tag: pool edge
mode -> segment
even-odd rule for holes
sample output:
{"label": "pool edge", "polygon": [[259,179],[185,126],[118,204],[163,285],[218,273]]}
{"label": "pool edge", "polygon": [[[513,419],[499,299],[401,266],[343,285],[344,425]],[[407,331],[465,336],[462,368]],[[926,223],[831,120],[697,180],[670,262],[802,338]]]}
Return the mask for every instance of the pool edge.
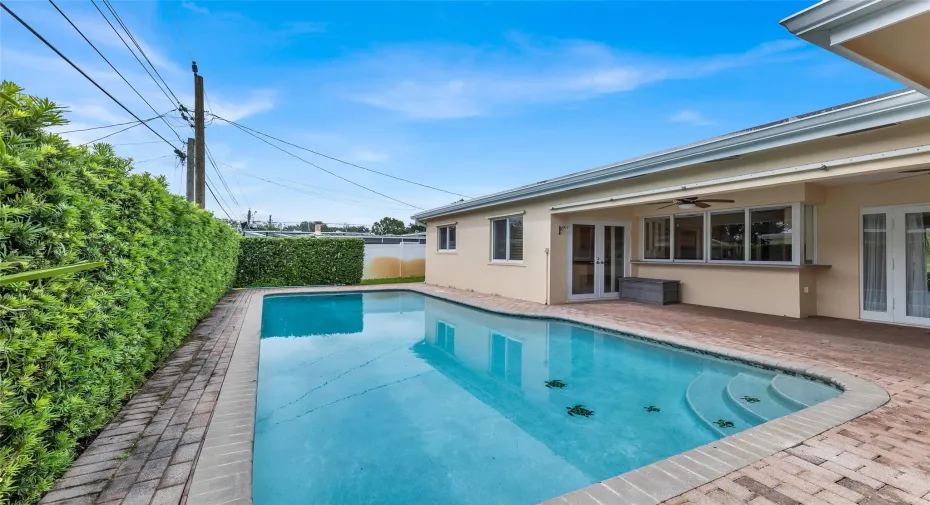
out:
{"label": "pool edge", "polygon": [[840,387],[843,392],[837,397],[713,442],[545,501],[545,505],[587,504],[591,503],[647,505],[656,504],[694,489],[805,441],[874,410],[891,400],[889,394],[877,384],[834,369],[773,358],[656,333],[561,316],[529,314],[487,307],[446,295],[443,291],[425,291],[412,286],[386,286],[335,288],[262,288],[250,289],[246,312],[201,452],[196,460],[187,505],[213,505],[231,503],[246,505],[252,504],[252,464],[262,308],[264,296],[282,294],[317,294],[389,291],[417,293],[480,310],[510,316],[543,318],[583,325],[713,356],[818,379]]}

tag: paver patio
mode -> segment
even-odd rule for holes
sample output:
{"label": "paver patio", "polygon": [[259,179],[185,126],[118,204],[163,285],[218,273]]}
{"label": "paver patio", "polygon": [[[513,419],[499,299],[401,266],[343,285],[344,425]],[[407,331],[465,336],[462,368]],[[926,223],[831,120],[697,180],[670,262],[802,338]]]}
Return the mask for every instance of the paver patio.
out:
{"label": "paver patio", "polygon": [[[659,307],[613,301],[550,306],[436,286],[407,284],[392,288],[411,289],[480,307],[530,315],[556,316],[605,327],[664,334],[700,343],[837,369],[880,384],[891,396],[890,402],[869,414],[668,501],[675,504],[825,504],[858,504],[875,505],[901,503],[930,505],[930,330],[823,318],[797,320],[685,305]],[[249,298],[261,290],[230,293],[194,331],[191,337],[153,376],[75,462],[41,503],[184,504],[190,480],[240,329]],[[393,286],[334,288],[340,290],[384,290]]]}

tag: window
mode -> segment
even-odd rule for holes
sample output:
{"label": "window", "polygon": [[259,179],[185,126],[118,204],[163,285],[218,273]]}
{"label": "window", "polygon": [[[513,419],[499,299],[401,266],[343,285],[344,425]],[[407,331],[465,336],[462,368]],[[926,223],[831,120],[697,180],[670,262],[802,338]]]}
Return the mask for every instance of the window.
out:
{"label": "window", "polygon": [[793,204],[780,206],[712,211],[702,213],[643,218],[643,260],[659,260],[709,262],[734,262],[777,263],[811,265],[816,264],[816,205]]}
{"label": "window", "polygon": [[436,345],[453,355],[455,354],[455,327],[441,321],[437,322]]}
{"label": "window", "polygon": [[802,261],[803,264],[812,264],[816,263],[816,207],[812,205],[804,205],[803,209],[804,229],[804,245]]}
{"label": "window", "polygon": [[683,260],[703,260],[704,254],[704,214],[699,215],[675,216],[674,221],[675,236],[674,243],[675,253],[673,258]]}
{"label": "window", "polygon": [[649,217],[644,219],[644,259],[671,259],[670,255],[671,251],[670,242],[670,217]]}
{"label": "window", "polygon": [[750,261],[777,262],[793,262],[792,206],[785,207],[754,210],[750,209]]}
{"label": "window", "polygon": [[710,213],[710,261],[745,261],[745,210],[730,212]]}
{"label": "window", "polygon": [[438,245],[439,251],[452,251],[456,250],[456,226],[451,225],[449,226],[441,226],[437,228],[439,236]]}
{"label": "window", "polygon": [[492,244],[492,260],[497,261],[523,261],[523,221],[522,216],[511,216],[509,217],[493,219],[491,222]]}
{"label": "window", "polygon": [[490,346],[490,362],[489,366],[491,374],[500,377],[517,386],[520,386],[522,382],[522,343],[518,341],[499,334],[492,334]]}

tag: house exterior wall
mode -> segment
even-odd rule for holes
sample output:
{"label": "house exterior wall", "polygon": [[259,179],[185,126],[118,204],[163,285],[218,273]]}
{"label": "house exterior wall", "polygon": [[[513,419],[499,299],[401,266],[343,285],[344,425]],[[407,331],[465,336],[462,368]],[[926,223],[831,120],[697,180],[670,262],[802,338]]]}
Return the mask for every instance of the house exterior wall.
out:
{"label": "house exterior wall", "polygon": [[930,175],[919,175],[914,177],[889,182],[834,186],[825,187],[825,204],[818,206],[818,262],[831,265],[830,269],[819,272],[817,276],[817,315],[853,319],[859,318],[860,224],[860,209],[872,207],[930,203]]}
{"label": "house exterior wall", "polygon": [[[734,160],[697,165],[543,197],[431,219],[427,224],[427,256],[426,279],[428,283],[544,303],[565,303],[567,295],[569,222],[581,220],[629,222],[630,259],[641,259],[641,220],[644,216],[670,214],[643,203],[660,199],[655,196],[553,210],[554,206],[717,179],[925,145],[930,145],[930,119],[919,119],[883,129],[848,136],[823,139],[749,155]],[[752,179],[703,191],[686,190],[662,194],[661,199],[695,194],[735,199],[735,204],[715,204],[713,210],[780,204],[807,203],[818,205],[818,262],[831,268],[763,268],[670,264],[631,264],[630,275],[683,280],[683,302],[801,318],[815,314],[858,319],[858,224],[860,207],[930,202],[930,176],[879,185],[865,184],[834,186],[836,179],[930,165],[930,154],[922,152],[901,158],[872,160],[836,169],[789,174],[783,177]],[[524,212],[524,262],[519,265],[503,265],[490,262],[490,217]],[[455,222],[457,227],[457,252],[447,253],[437,251],[437,226]]]}

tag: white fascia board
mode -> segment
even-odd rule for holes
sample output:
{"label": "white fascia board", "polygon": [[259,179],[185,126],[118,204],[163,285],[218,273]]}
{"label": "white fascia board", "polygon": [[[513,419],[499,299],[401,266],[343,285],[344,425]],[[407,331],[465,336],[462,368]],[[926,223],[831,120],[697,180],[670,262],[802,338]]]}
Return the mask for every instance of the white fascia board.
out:
{"label": "white fascia board", "polygon": [[781,24],[793,34],[807,41],[872,70],[926,95],[930,96],[930,89],[849,50],[840,45],[848,41],[895,24],[918,15],[930,12],[930,0],[825,0],[781,21]]}
{"label": "white fascia board", "polygon": [[425,211],[411,217],[416,220],[425,220],[440,216],[487,207],[620,180],[653,173],[780,147],[856,131],[930,116],[930,98],[914,91],[904,91],[896,94],[881,96],[876,99],[853,104],[806,117],[773,124],[769,126],[747,130],[593,169]]}

